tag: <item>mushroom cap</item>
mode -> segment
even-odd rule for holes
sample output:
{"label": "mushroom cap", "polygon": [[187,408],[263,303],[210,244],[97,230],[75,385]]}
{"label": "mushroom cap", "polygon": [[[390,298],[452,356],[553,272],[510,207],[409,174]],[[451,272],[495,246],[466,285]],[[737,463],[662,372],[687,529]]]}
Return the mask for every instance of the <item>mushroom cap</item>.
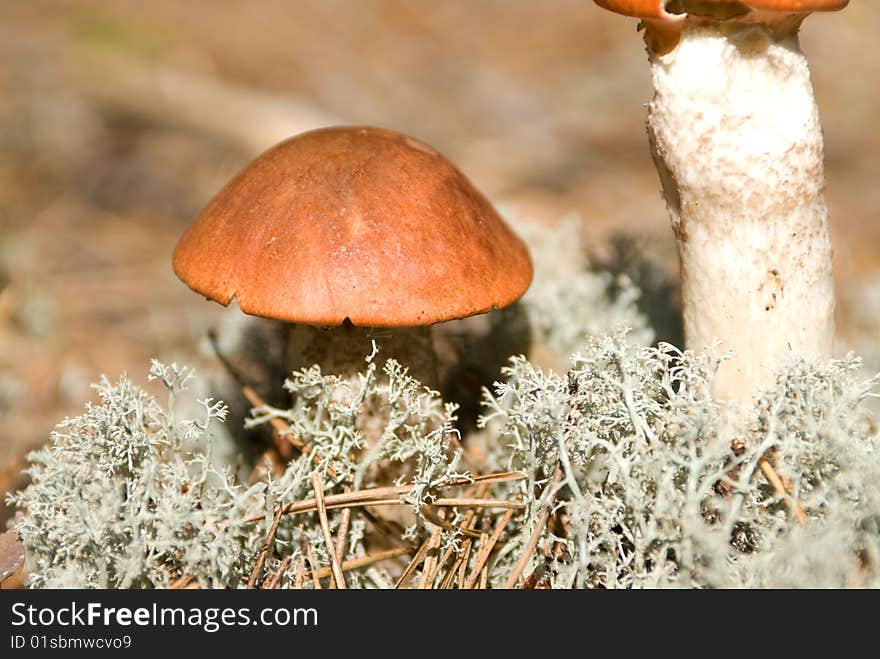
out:
{"label": "mushroom cap", "polygon": [[349,321],[355,325],[383,327],[425,325],[480,313],[512,304],[525,292],[532,279],[532,264],[527,248],[464,175],[431,147],[406,135],[379,128],[342,126],[315,130],[292,137],[264,152],[216,194],[179,240],[173,254],[173,270],[190,288],[226,306],[234,299],[244,313],[292,322],[329,326]]}
{"label": "mushroom cap", "polygon": [[849,0],[702,0],[695,1],[680,0],[593,0],[600,6],[611,11],[629,16],[646,19],[666,21],[680,21],[688,17],[712,18],[722,20],[746,18],[754,12],[778,12],[792,14],[807,14],[820,11],[834,11],[842,9],[848,4]]}
{"label": "mushroom cap", "polygon": [[707,24],[740,23],[765,24],[777,34],[784,35],[797,30],[805,17],[814,12],[840,10],[847,6],[850,0],[593,0],[597,5],[614,12],[642,19],[646,28],[646,38],[650,51],[662,55],[674,49],[678,43],[682,26],[688,24],[703,25]]}

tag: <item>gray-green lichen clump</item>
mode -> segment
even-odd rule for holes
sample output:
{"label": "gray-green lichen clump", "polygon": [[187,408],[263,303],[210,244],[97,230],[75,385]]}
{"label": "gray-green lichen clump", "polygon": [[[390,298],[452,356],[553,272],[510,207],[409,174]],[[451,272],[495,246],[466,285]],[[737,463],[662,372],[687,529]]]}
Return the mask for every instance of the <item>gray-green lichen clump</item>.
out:
{"label": "gray-green lichen clump", "polygon": [[[667,345],[651,348],[632,346],[617,335],[591,339],[564,376],[542,373],[521,358],[513,361],[505,380],[488,399],[489,411],[485,419],[511,447],[510,466],[526,470],[536,482],[546,481],[560,464],[562,501],[570,528],[561,550],[544,572],[553,587],[745,587],[876,586],[880,583],[880,485],[880,458],[877,431],[864,404],[878,380],[860,381],[857,359],[823,362],[793,361],[780,370],[775,385],[759,395],[748,415],[750,426],[734,447],[721,430],[728,427],[710,393],[719,358],[678,351]],[[772,452],[779,475],[790,483],[790,495],[777,493],[760,474],[760,460]],[[532,533],[527,522],[509,544],[508,560]],[[807,516],[803,525],[796,520],[795,505]]]}
{"label": "gray-green lichen clump", "polygon": [[[722,432],[726,425],[710,393],[720,357],[678,351],[666,344],[653,348],[631,345],[622,333],[590,338],[565,375],[539,371],[523,357],[513,359],[493,392],[485,392],[486,469],[519,470],[526,478],[499,485],[494,496],[519,497],[525,507],[502,534],[489,571],[490,586],[503,587],[549,501],[555,512],[524,572],[553,587],[787,587],[880,585],[880,463],[877,429],[864,404],[878,382],[858,379],[858,360],[789,363],[749,410],[750,425],[733,448]],[[83,416],[61,423],[47,448],[31,456],[33,484],[13,498],[26,513],[17,525],[26,547],[32,587],[163,587],[188,574],[205,587],[241,587],[247,583],[277,506],[312,497],[311,473],[317,469],[326,483],[326,495],[376,485],[384,464],[406,465],[397,482],[414,486],[401,496],[416,513],[405,537],[424,538],[433,523],[418,514],[442,487],[468,477],[458,463],[454,410],[389,359],[384,366],[387,379],[377,379],[373,360],[361,372],[361,395],[339,405],[337,389],[351,383],[313,369],[293,374],[287,385],[298,401],[291,409],[258,409],[251,424],[281,418],[314,450],[291,461],[280,476],[245,487],[210,465],[211,427],[223,419],[224,407],[206,400],[201,419],[177,421],[172,410],[127,380],[99,385],[100,404],[88,406]],[[315,515],[284,516],[258,580],[271,579],[284,561],[295,566],[308,538],[319,565],[329,565]],[[391,587],[394,571],[374,566],[346,573],[349,587]],[[367,524],[354,516],[347,532],[345,560],[365,556]],[[151,371],[177,396],[188,372],[155,363]],[[385,411],[380,443],[367,450],[361,420],[375,421],[377,408]],[[776,492],[762,475],[760,461],[770,454],[790,493]],[[447,530],[441,547],[455,550],[462,536]],[[279,575],[280,586],[292,586],[294,570]],[[331,529],[338,530],[342,513],[331,511]]]}
{"label": "gray-green lichen clump", "polygon": [[[736,410],[716,404],[712,391],[716,374],[728,355],[681,351],[666,343],[650,347],[652,329],[637,309],[638,287],[583,268],[572,223],[556,247],[536,248],[536,293],[522,300],[535,340],[557,353],[576,351],[558,371],[543,369],[522,355],[512,358],[492,389],[483,392],[481,428],[460,437],[455,408],[413,377],[404,366],[374,350],[354,378],[307,367],[292,373],[284,384],[292,405],[254,409],[246,425],[285,427],[282,439],[295,439],[310,448],[275,468],[222,468],[211,444],[224,425],[225,406],[205,399],[195,419],[179,412],[191,371],[154,362],[149,373],[169,394],[153,395],[126,378],[96,385],[99,400],[59,425],[45,448],[31,455],[32,484],[10,499],[23,513],[15,525],[24,543],[30,587],[165,587],[188,580],[202,587],[313,587],[311,566],[329,573],[330,558],[315,509],[276,516],[281,506],[314,498],[312,474],[320,474],[325,497],[396,485],[395,507],[328,511],[328,524],[339,549],[348,588],[391,588],[419,547],[433,538],[447,565],[428,571],[421,562],[410,576],[429,586],[464,584],[451,567],[459,559],[467,576],[480,558],[460,528],[473,508],[433,506],[439,497],[487,497],[520,503],[501,532],[487,563],[487,585],[605,588],[702,587],[879,587],[880,579],[880,436],[869,406],[879,380],[861,375],[859,360],[793,360],[781,365],[773,382]],[[520,479],[496,481],[486,492],[466,484],[477,472],[517,472]],[[480,531],[499,527],[506,510],[488,507],[469,522]],[[361,564],[389,548],[398,551],[393,560]],[[768,474],[776,475],[784,487],[774,487]]]}
{"label": "gray-green lichen clump", "polygon": [[197,574],[205,585],[217,586],[235,583],[259,540],[255,529],[242,523],[242,515],[260,502],[262,486],[245,489],[234,484],[231,475],[214,470],[210,458],[212,428],[226,417],[224,404],[205,400],[202,418],[182,420],[175,418],[174,403],[192,375],[189,369],[153,363],[149,377],[161,380],[169,391],[167,406],[123,376],[115,385],[105,379],[95,386],[101,402],[87,405],[83,415],[59,423],[47,447],[30,455],[32,484],[11,499],[26,512],[17,527],[26,548],[31,587],[143,588],[169,586],[177,571]]}
{"label": "gray-green lichen clump", "polygon": [[[204,587],[245,587],[275,515],[277,505],[313,497],[311,476],[316,470],[324,479],[327,494],[342,491],[342,484],[373,485],[375,462],[412,464],[400,477],[415,486],[403,497],[415,509],[431,489],[462,476],[455,469],[459,454],[451,447],[455,409],[408,375],[394,360],[387,360],[380,380],[374,363],[366,363],[357,395],[352,396],[350,379],[323,375],[317,367],[293,374],[286,384],[297,400],[290,410],[259,408],[249,423],[257,425],[276,417],[290,420],[290,432],[310,444],[311,451],[290,461],[280,476],[265,478],[246,488],[228,472],[214,468],[211,457],[212,433],[225,416],[224,404],[204,399],[202,418],[178,420],[174,400],[185,390],[190,370],[154,362],[149,373],[167,387],[170,399],[164,404],[124,376],[115,386],[104,380],[96,387],[101,403],[87,406],[84,415],[60,423],[46,448],[31,455],[31,485],[11,499],[26,513],[16,527],[25,545],[32,587],[93,587],[100,588],[165,587],[186,576]],[[303,539],[310,545],[319,563],[328,565],[316,517],[282,516],[274,541],[278,552],[299,559]],[[347,534],[347,559],[362,555],[364,524],[353,520]],[[386,572],[375,569],[352,575],[352,584],[387,587],[393,582]],[[266,561],[259,576],[261,581],[280,565],[274,558]],[[368,435],[375,433],[380,441],[365,452]],[[331,517],[335,530],[339,528],[340,512]]]}

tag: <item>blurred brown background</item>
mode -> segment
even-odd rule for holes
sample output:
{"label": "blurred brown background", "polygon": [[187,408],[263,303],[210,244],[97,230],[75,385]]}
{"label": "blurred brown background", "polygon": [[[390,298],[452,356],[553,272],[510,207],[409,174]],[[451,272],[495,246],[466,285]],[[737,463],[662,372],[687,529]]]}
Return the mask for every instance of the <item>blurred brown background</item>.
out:
{"label": "blurred brown background", "polygon": [[[115,378],[124,370],[142,382],[151,356],[194,363],[198,336],[219,317],[221,309],[191,293],[170,271],[170,254],[177,236],[209,197],[232,175],[266,147],[293,133],[332,123],[377,124],[420,137],[447,155],[495,202],[549,223],[570,212],[581,214],[589,240],[600,250],[615,233],[636,236],[674,277],[674,247],[644,131],[644,106],[651,94],[645,55],[635,21],[601,11],[590,0],[331,0],[119,1],[0,0],[0,491],[13,485],[24,451],[41,443],[61,417],[78,412],[100,372]],[[880,130],[876,116],[880,103],[880,1],[856,0],[844,12],[810,17],[802,32],[802,46],[810,57],[825,131],[842,346],[870,350],[880,344]]]}

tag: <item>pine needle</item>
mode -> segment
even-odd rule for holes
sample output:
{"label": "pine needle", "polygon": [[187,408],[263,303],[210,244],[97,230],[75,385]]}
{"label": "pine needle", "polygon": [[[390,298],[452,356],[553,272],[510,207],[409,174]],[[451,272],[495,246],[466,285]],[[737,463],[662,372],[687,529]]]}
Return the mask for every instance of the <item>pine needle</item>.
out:
{"label": "pine needle", "polygon": [[464,589],[472,589],[480,577],[480,573],[484,568],[492,551],[497,543],[505,527],[512,517],[514,510],[509,508],[491,535],[482,544],[478,553],[473,570],[464,585]]}
{"label": "pine needle", "polygon": [[331,532],[327,515],[327,511],[324,500],[323,485],[323,481],[319,472],[315,471],[312,476],[312,480],[315,496],[316,505],[323,536],[328,554],[330,558],[334,583],[337,588],[342,589],[346,589],[346,585],[336,552],[336,547]]}
{"label": "pine needle", "polygon": [[[399,547],[378,552],[342,562],[341,567],[342,571],[346,572],[368,566],[388,559],[395,558],[410,552],[411,550],[406,547]],[[332,575],[332,567],[323,567],[317,570],[317,578],[324,578]]]}
{"label": "pine needle", "polygon": [[304,554],[307,556],[311,571],[314,590],[321,590],[321,585],[320,580],[317,575],[318,571],[318,567],[316,563],[311,545],[307,535],[304,533],[300,536]]}

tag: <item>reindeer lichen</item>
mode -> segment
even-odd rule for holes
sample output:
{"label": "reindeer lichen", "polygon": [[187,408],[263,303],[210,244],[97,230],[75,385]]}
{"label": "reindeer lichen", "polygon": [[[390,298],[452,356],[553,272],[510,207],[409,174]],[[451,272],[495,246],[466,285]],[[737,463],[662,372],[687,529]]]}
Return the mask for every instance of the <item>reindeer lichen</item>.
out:
{"label": "reindeer lichen", "polygon": [[[855,358],[819,363],[792,360],[780,373],[775,388],[759,395],[738,437],[727,434],[736,426],[710,398],[712,379],[721,357],[680,352],[666,344],[653,348],[632,346],[619,335],[593,338],[573,359],[567,377],[541,373],[522,359],[513,359],[505,381],[486,394],[484,425],[494,429],[508,449],[499,451],[532,476],[521,495],[536,503],[556,464],[561,473],[554,516],[565,534],[543,533],[544,552],[536,552],[528,569],[543,575],[553,587],[653,587],[862,586],[880,584],[878,512],[878,434],[864,405],[878,381],[858,379],[859,362]],[[510,565],[533,532],[534,511],[512,536],[501,559]],[[769,459],[789,486],[786,494],[775,491],[762,474],[762,464]],[[496,586],[505,581],[505,568],[494,571]],[[799,508],[804,512],[803,524],[794,512]]]}
{"label": "reindeer lichen", "polygon": [[[496,484],[495,495],[523,502],[523,512],[506,526],[491,560],[490,585],[505,586],[534,533],[540,538],[521,575],[560,588],[880,586],[880,457],[876,425],[866,405],[879,382],[859,378],[860,361],[852,357],[828,362],[792,361],[780,372],[774,387],[757,395],[754,406],[731,417],[711,399],[712,378],[723,356],[678,351],[671,346],[637,347],[622,333],[592,337],[564,375],[539,370],[522,357],[513,358],[492,392],[485,392],[483,470],[521,471],[523,479]],[[460,457],[454,410],[391,359],[380,369],[371,358],[354,384],[314,368],[292,374],[285,386],[295,401],[289,409],[254,409],[251,426],[279,419],[312,450],[292,458],[278,477],[269,475],[247,488],[211,464],[211,433],[226,413],[223,405],[204,399],[201,418],[178,420],[174,404],[191,374],[186,369],[154,363],[150,375],[162,381],[170,394],[165,404],[124,378],[96,386],[101,402],[59,425],[47,447],[31,456],[32,484],[12,499],[25,512],[17,527],[26,547],[32,587],[165,587],[186,574],[205,587],[235,587],[277,579],[280,588],[294,585],[295,571],[282,569],[299,563],[307,543],[319,567],[330,562],[315,513],[281,516],[262,565],[256,561],[279,507],[313,497],[312,473],[322,474],[326,496],[386,484],[389,476],[409,487],[401,498],[415,513],[400,540],[424,541],[436,521],[421,514],[444,486],[469,481],[470,475],[456,466]],[[365,557],[374,529],[356,515],[349,520],[343,560]],[[349,587],[390,587],[395,575],[380,566],[348,572]],[[462,542],[459,513],[448,518],[440,549],[458,555]],[[342,526],[342,511],[330,511],[329,524],[334,533]],[[781,491],[767,478],[767,464],[786,485]],[[498,522],[501,513],[485,513],[486,528]]]}
{"label": "reindeer lichen", "polygon": [[[457,468],[461,450],[456,449],[455,408],[415,380],[395,360],[387,360],[380,371],[371,358],[356,382],[323,373],[316,367],[292,374],[285,384],[295,403],[288,409],[258,407],[247,424],[256,426],[282,418],[290,433],[309,445],[310,450],[291,459],[278,477],[269,473],[248,488],[236,482],[229,470],[219,470],[212,465],[212,431],[226,417],[225,405],[208,400],[199,401],[205,411],[200,419],[177,419],[176,403],[192,374],[189,369],[153,362],[149,378],[160,380],[169,391],[165,404],[124,376],[114,385],[105,379],[95,387],[101,404],[88,404],[83,415],[59,423],[47,447],[30,455],[32,484],[10,500],[25,512],[17,527],[26,549],[32,587],[166,587],[181,577],[191,577],[204,587],[239,587],[247,584],[279,506],[314,496],[311,474],[318,472],[323,478],[325,495],[373,486],[391,474],[399,484],[412,485],[400,501],[415,511],[407,537],[415,537],[424,523],[420,511],[446,483],[469,480],[466,472]],[[271,578],[284,556],[298,562],[306,539],[319,566],[330,561],[315,513],[281,517],[267,559],[255,574],[257,584]],[[355,518],[348,526],[343,560],[364,556],[365,525]],[[350,575],[351,585],[382,587],[394,582],[386,571],[375,567]],[[332,530],[340,529],[342,511],[330,511]],[[293,576],[282,576],[280,586],[291,586]]]}
{"label": "reindeer lichen", "polygon": [[241,520],[260,498],[263,484],[246,489],[234,484],[229,474],[216,470],[211,461],[212,428],[226,417],[225,405],[205,399],[201,418],[176,419],[175,401],[192,375],[190,369],[153,362],[149,378],[161,380],[169,392],[166,405],[123,376],[115,385],[104,379],[95,387],[101,403],[87,405],[83,415],[59,423],[46,447],[30,455],[32,484],[10,500],[26,512],[17,527],[26,548],[32,587],[164,587],[181,574],[195,575],[204,586],[235,585],[258,541],[254,527]]}

